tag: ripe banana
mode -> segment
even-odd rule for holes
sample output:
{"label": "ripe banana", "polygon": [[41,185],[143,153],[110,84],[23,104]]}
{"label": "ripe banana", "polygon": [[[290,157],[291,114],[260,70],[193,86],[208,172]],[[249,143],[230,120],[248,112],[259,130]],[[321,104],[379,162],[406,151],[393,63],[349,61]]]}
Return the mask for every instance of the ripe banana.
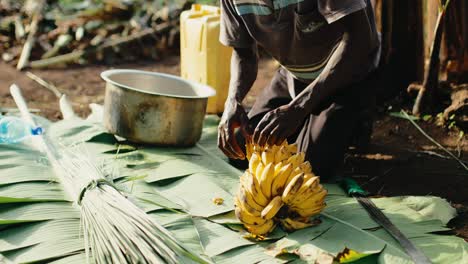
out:
{"label": "ripe banana", "polygon": [[[299,209],[308,209],[318,207],[320,207],[320,205],[324,204],[324,199],[328,192],[324,189],[320,190],[322,191],[317,192],[312,191],[308,193],[299,194],[297,199],[293,201],[289,204],[293,207]],[[302,196],[302,201],[301,199]]]}
{"label": "ripe banana", "polygon": [[241,187],[238,192],[239,202],[243,204],[245,208],[246,207],[251,207],[253,210],[261,212],[263,210],[264,206],[259,205],[255,200],[255,197],[250,193],[246,191],[245,190],[245,189]]}
{"label": "ripe banana", "polygon": [[292,158],[291,162],[294,168],[299,167],[300,164],[304,162],[305,158],[305,153],[301,152],[298,153],[292,156],[293,157],[295,158]]}
{"label": "ripe banana", "polygon": [[291,207],[290,209],[296,212],[301,216],[304,217],[310,217],[315,215],[321,212],[325,205],[324,202],[323,204],[316,206],[312,208],[306,209],[298,209],[294,207]]}
{"label": "ripe banana", "polygon": [[[293,170],[290,174],[287,180],[286,181],[286,185],[290,183],[294,177],[302,173],[298,168],[297,168]],[[291,165],[292,167],[292,164]]]}
{"label": "ripe banana", "polygon": [[235,213],[238,219],[244,223],[254,225],[259,225],[263,224],[267,221],[260,216],[257,216],[252,214],[245,209],[242,204],[239,200],[235,200]]}
{"label": "ripe banana", "polygon": [[281,146],[275,145],[272,146],[268,148],[271,149],[271,150],[273,154],[273,160],[274,158],[276,153],[277,153]]}
{"label": "ripe banana", "polygon": [[275,154],[274,162],[277,163],[287,160],[290,156],[291,155],[287,148],[287,146],[281,146],[277,152]]}
{"label": "ripe banana", "polygon": [[235,207],[239,207],[242,210],[247,212],[251,215],[258,217],[261,217],[261,211],[259,211],[254,209],[244,201],[242,201],[239,197],[235,197],[234,202]]}
{"label": "ripe banana", "polygon": [[296,196],[291,200],[289,206],[294,206],[305,207],[301,205],[313,199],[323,199],[323,197],[316,197],[319,193],[321,190],[314,187],[319,185],[318,181],[318,177],[313,177],[306,181],[301,187],[296,194]]}
{"label": "ripe banana", "polygon": [[315,187],[319,185],[319,178],[309,173],[306,173],[304,176],[304,182],[300,189],[299,188],[298,194],[306,193],[314,190]]}
{"label": "ripe banana", "polygon": [[[309,162],[308,161],[302,162],[304,158],[304,155],[301,156],[303,157],[296,157],[294,161],[291,163],[294,169],[292,173],[292,174],[288,180],[288,183],[292,178],[292,177],[300,173],[305,173],[305,180],[307,180],[310,178],[308,174],[313,174],[312,172],[312,168]],[[295,167],[296,164],[300,164],[298,165]],[[299,160],[303,159],[302,160],[302,161]]]}
{"label": "ripe banana", "polygon": [[274,152],[270,149],[267,148],[262,152],[261,157],[263,164],[265,164],[266,165],[274,162],[274,156],[275,156]]}
{"label": "ripe banana", "polygon": [[302,172],[307,173],[312,173],[312,168],[310,163],[308,162],[310,161],[307,161],[303,162],[303,163],[299,165],[299,168]]}
{"label": "ripe banana", "polygon": [[262,191],[266,198],[271,198],[271,194],[272,182],[274,178],[274,167],[273,163],[269,163],[265,168],[263,171],[259,181],[261,188]]}
{"label": "ripe banana", "polygon": [[261,154],[261,153],[264,149],[265,148],[258,145],[254,144],[253,148],[254,152],[256,152],[260,154]]}
{"label": "ripe banana", "polygon": [[261,159],[257,153],[253,153],[250,158],[249,161],[249,171],[252,173],[256,173],[256,170],[258,166],[261,162]]}
{"label": "ripe banana", "polygon": [[297,220],[292,219],[288,217],[289,218],[282,219],[281,222],[282,226],[288,231],[291,231],[306,228],[314,225],[315,224],[308,221],[305,222]]}
{"label": "ripe banana", "polygon": [[247,192],[251,193],[254,198],[255,198],[255,202],[261,206],[263,206],[267,205],[269,201],[263,194],[261,190],[257,179],[248,171],[246,171],[240,178],[241,188],[244,188]]}
{"label": "ripe banana", "polygon": [[269,220],[273,218],[278,212],[284,204],[281,196],[277,196],[271,200],[269,204],[265,207],[261,213],[261,217],[267,220]]}
{"label": "ripe banana", "polygon": [[260,180],[262,175],[265,167],[262,162],[259,162],[256,169],[254,174],[256,178],[257,178],[259,182]]}
{"label": "ripe banana", "polygon": [[303,163],[305,155],[306,154],[300,153],[299,153],[292,156],[287,160],[286,164],[289,163],[291,164],[294,169],[290,176],[289,177],[288,182],[290,182],[294,176],[295,176],[298,174],[303,173],[303,172],[299,166],[299,165]]}
{"label": "ripe banana", "polygon": [[[314,178],[309,179],[307,184],[310,185],[308,188],[305,188],[301,190],[301,194],[303,194],[307,197],[312,196],[316,199],[319,198],[324,198],[326,194],[327,194],[325,189],[323,187],[319,182],[319,179],[314,179],[317,177],[312,177]],[[325,192],[323,195],[323,197],[321,193],[324,191]]]}
{"label": "ripe banana", "polygon": [[245,224],[244,225],[249,232],[256,235],[265,235],[272,231],[275,227],[275,222],[272,220],[265,220],[266,222],[264,223],[259,225]]}
{"label": "ripe banana", "polygon": [[275,196],[279,194],[283,193],[285,187],[288,179],[291,173],[293,168],[291,164],[287,164],[287,165],[282,167],[281,169],[276,175],[273,181],[272,186],[272,195]]}
{"label": "ripe banana", "polygon": [[304,178],[304,183],[311,179],[311,178],[316,177],[314,174],[310,173],[305,173]]}
{"label": "ripe banana", "polygon": [[293,144],[285,145],[287,150],[289,153],[289,155],[292,155],[298,152],[298,147],[296,143]]}
{"label": "ripe banana", "polygon": [[300,188],[303,182],[304,178],[304,174],[302,173],[297,175],[288,183],[282,195],[282,199],[284,203],[288,204],[294,197],[297,192]]}
{"label": "ripe banana", "polygon": [[274,175],[275,173],[275,177],[277,176],[279,172],[282,168],[283,166],[283,162],[278,162],[280,163],[276,163],[274,168],[275,172]]}

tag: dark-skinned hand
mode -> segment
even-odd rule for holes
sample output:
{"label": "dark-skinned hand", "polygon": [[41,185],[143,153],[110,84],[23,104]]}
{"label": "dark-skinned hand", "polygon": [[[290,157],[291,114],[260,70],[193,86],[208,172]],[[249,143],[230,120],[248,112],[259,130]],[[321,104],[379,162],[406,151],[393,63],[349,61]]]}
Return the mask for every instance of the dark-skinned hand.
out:
{"label": "dark-skinned hand", "polygon": [[299,108],[293,107],[290,105],[283,105],[267,113],[261,120],[255,129],[253,136],[253,142],[254,142],[261,146],[270,145],[280,145],[283,141],[296,132],[303,123],[307,113],[306,111]]}
{"label": "dark-skinned hand", "polygon": [[221,119],[220,123],[218,127],[218,147],[224,152],[227,157],[235,159],[245,159],[245,154],[242,149],[239,145],[237,141],[236,137],[234,133],[238,127],[246,140],[250,140],[251,136],[250,130],[252,130],[248,128],[248,118],[246,113],[242,105],[238,102],[233,100],[227,103]]}

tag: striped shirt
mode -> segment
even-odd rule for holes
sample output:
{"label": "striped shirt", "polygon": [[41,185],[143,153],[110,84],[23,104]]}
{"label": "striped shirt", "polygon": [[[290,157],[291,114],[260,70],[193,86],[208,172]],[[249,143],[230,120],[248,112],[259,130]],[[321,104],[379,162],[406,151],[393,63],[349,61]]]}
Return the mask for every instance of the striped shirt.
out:
{"label": "striped shirt", "polygon": [[[369,27],[377,34],[371,3],[367,0],[221,0],[222,15],[220,40],[224,45],[240,48],[248,48],[255,44],[261,46],[297,79],[309,82],[320,75],[336,49],[340,45],[343,34],[342,25],[334,22],[353,12],[365,9],[368,15]],[[374,56],[377,64],[377,50],[372,50],[370,56]],[[375,46],[379,46],[378,40]],[[362,69],[369,71],[373,69]]]}

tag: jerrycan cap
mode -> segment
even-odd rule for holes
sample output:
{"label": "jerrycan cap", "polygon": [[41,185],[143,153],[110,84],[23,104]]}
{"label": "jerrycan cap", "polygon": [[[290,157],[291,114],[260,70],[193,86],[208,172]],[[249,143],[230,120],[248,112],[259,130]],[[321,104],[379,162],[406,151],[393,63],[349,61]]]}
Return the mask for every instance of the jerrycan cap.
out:
{"label": "jerrycan cap", "polygon": [[202,7],[202,5],[200,4],[192,4],[191,8],[193,12],[194,11],[199,11],[197,12],[201,11]]}

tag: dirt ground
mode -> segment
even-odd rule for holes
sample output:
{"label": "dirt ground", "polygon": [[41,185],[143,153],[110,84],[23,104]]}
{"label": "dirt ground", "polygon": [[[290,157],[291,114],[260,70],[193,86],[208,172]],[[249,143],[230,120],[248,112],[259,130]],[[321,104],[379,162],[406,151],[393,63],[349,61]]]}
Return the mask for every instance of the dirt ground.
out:
{"label": "dirt ground", "polygon": [[[448,224],[454,228],[456,234],[468,240],[468,173],[455,161],[449,158],[416,130],[408,121],[389,116],[387,111],[381,111],[375,124],[370,147],[366,152],[361,154],[350,152],[345,160],[344,174],[354,177],[365,189],[378,196],[411,195],[433,195],[445,198],[453,204],[459,212],[459,216]],[[88,66],[70,66],[66,68],[33,71],[36,75],[57,86],[59,90],[69,95],[75,109],[80,115],[85,116],[89,113],[88,103],[103,103],[104,97],[104,83],[99,76],[100,72],[112,68],[105,65],[90,65]],[[61,118],[57,98],[50,92],[27,77],[23,72],[19,72],[12,66],[0,63],[0,108],[15,107],[8,90],[9,85],[14,82],[21,87],[30,107],[40,110],[39,114],[56,121]],[[443,145],[467,160],[468,146],[466,138],[459,139],[458,134],[437,126],[431,122],[423,122],[421,125],[426,132]],[[128,68],[162,72],[178,75],[180,71],[178,56],[168,56],[161,61],[114,65],[114,68]],[[246,104],[250,106],[255,99],[255,95],[269,82],[275,71],[275,66],[270,60],[261,60],[259,76],[254,88],[246,99]]]}

